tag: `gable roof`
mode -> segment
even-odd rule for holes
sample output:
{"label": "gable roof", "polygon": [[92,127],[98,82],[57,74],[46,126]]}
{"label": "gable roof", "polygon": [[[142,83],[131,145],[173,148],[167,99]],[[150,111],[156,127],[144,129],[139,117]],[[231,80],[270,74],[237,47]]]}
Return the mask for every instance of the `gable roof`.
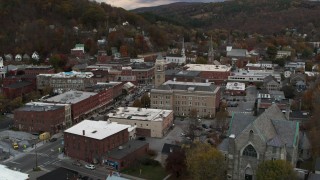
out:
{"label": "gable roof", "polygon": [[275,77],[271,75],[269,75],[265,77],[263,81],[264,83],[268,83],[273,81],[277,83],[278,83]]}
{"label": "gable roof", "polygon": [[281,147],[281,146],[285,145],[289,147],[293,147],[297,140],[297,134],[299,131],[299,123],[294,121],[288,121],[284,115],[276,104],[272,104],[269,108],[264,111],[261,115],[256,118],[248,115],[240,114],[235,114],[231,121],[229,126],[230,128],[228,135],[233,134],[237,137],[247,128],[252,125],[257,131],[262,140],[266,143],[271,146]]}

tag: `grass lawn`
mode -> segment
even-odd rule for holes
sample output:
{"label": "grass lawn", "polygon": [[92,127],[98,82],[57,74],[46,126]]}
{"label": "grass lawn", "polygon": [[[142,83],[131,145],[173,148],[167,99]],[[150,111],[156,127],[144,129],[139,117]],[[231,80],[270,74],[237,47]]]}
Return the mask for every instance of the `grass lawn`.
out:
{"label": "grass lawn", "polygon": [[[135,167],[129,168],[123,170],[122,173],[138,177],[145,179],[159,180],[163,180],[168,174],[163,167],[159,165],[160,166],[154,166],[148,165],[150,166],[145,165],[141,165],[139,169],[139,167]],[[141,176],[140,173],[140,168],[141,170]]]}

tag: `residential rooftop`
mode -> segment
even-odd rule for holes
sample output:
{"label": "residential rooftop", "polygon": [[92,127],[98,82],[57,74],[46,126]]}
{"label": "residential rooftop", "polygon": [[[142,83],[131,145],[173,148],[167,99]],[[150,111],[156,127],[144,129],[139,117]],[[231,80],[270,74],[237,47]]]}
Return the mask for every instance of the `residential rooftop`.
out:
{"label": "residential rooftop", "polygon": [[222,65],[216,65],[200,64],[187,64],[183,67],[188,68],[185,70],[190,71],[204,71],[221,72],[228,72],[232,69],[231,68],[230,66]]}
{"label": "residential rooftop", "polygon": [[131,126],[129,125],[119,124],[115,122],[103,121],[84,120],[79,123],[64,131],[66,133],[82,136],[99,140],[105,139],[106,138],[121,131],[131,128]]}
{"label": "residential rooftop", "polygon": [[108,114],[109,118],[126,119],[134,120],[149,121],[163,121],[163,117],[165,117],[169,116],[172,112],[172,110],[153,109],[147,108],[126,107],[125,107],[119,107],[114,113],[110,113]]}
{"label": "residential rooftop", "polygon": [[72,90],[67,92],[66,92],[50,98],[43,100],[46,102],[62,103],[73,104],[77,103],[86,99],[97,94],[97,93],[92,92],[76,91]]}

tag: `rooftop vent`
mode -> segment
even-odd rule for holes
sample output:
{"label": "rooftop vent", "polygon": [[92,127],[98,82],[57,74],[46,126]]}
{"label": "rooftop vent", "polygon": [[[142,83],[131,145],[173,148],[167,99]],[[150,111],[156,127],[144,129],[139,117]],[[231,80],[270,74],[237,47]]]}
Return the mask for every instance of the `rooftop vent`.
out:
{"label": "rooftop vent", "polygon": [[94,131],[92,131],[93,134],[97,132],[95,129]]}

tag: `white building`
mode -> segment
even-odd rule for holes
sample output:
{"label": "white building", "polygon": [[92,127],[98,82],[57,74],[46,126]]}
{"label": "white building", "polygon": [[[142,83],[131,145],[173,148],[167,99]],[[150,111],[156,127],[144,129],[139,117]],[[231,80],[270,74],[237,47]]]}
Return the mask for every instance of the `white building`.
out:
{"label": "white building", "polygon": [[29,179],[29,175],[28,174],[13,170],[9,169],[7,166],[3,165],[0,164],[0,179],[3,180],[27,180]]}
{"label": "white building", "polygon": [[247,82],[263,82],[264,78],[270,75],[274,76],[278,82],[281,82],[281,75],[278,73],[276,73],[272,70],[238,70],[237,72],[233,72],[231,76],[228,77],[228,81],[232,81]]}
{"label": "white building", "polygon": [[185,53],[184,40],[183,40],[181,52],[181,54],[172,54],[165,57],[167,58],[165,58],[167,63],[175,63],[181,65],[181,64],[185,64],[186,62],[186,57]]}
{"label": "white building", "polygon": [[237,91],[245,91],[245,83],[235,82],[228,82],[226,86],[226,90]]}
{"label": "white building", "polygon": [[110,122],[116,122],[121,124],[125,124],[133,126],[137,126],[137,135],[142,136],[153,137],[157,137],[162,138],[173,124],[173,111],[171,110],[153,109],[147,108],[125,107],[120,107],[117,109],[112,113],[108,114]]}

